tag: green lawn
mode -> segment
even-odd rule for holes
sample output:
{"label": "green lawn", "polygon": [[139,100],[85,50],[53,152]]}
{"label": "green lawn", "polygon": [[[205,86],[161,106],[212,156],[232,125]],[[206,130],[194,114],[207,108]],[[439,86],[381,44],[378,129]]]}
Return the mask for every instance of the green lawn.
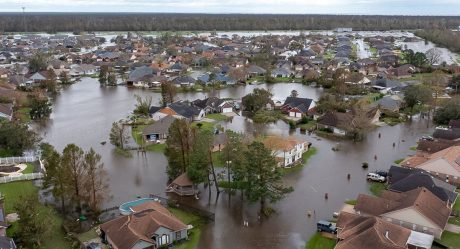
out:
{"label": "green lawn", "polygon": [[400,164],[404,159],[403,157],[402,159],[398,159],[393,162],[396,164]]}
{"label": "green lawn", "polygon": [[[454,203],[453,210],[460,212],[460,200],[457,198],[456,202]],[[458,190],[457,192],[459,192]]]}
{"label": "green lawn", "polygon": [[280,169],[281,171],[284,175],[287,174],[300,171],[305,165],[307,165],[309,158],[316,154],[317,152],[317,148],[315,147],[310,147],[308,151],[307,151],[302,154],[302,160],[303,162],[296,165],[290,168],[282,168]]}
{"label": "green lawn", "polygon": [[27,122],[31,121],[30,114],[31,108],[27,107],[22,107],[16,111],[16,117],[22,122]]}
{"label": "green lawn", "polygon": [[303,130],[307,131],[315,128],[317,123],[315,120],[312,120],[305,124],[300,124],[299,126],[301,130]]}
{"label": "green lawn", "polygon": [[[132,127],[132,134],[131,134],[135,142],[139,145],[141,145],[143,142],[142,134],[143,130],[147,125],[137,125],[136,127]],[[166,145],[164,144],[153,144],[146,146],[146,148],[144,148],[148,151],[159,152],[164,152]]]}
{"label": "green lawn", "polygon": [[[23,195],[38,194],[38,188],[30,181],[21,181],[19,182],[15,182],[3,184],[0,184],[0,191],[5,198],[4,202],[5,212],[6,214],[14,212],[14,207],[16,203],[19,199],[19,196]],[[42,212],[49,212],[51,219],[49,223],[52,227],[52,230],[50,236],[44,242],[43,248],[50,249],[59,248],[66,249],[71,248],[71,241],[66,239],[66,235],[61,227],[63,220],[56,212],[53,208],[45,206],[41,207]],[[8,235],[12,236],[17,228],[15,224],[11,224],[13,225],[7,230]]]}
{"label": "green lawn", "polygon": [[34,173],[35,166],[32,164],[30,163],[25,164],[27,165],[26,169],[23,171],[22,172],[23,174],[27,174]]}
{"label": "green lawn", "polygon": [[198,216],[188,212],[186,212],[180,209],[170,207],[170,208],[167,209],[183,222],[188,225],[188,224],[192,224],[194,228],[189,231],[189,240],[188,240],[173,247],[173,248],[178,249],[196,249],[201,235],[201,227],[205,222],[203,219]]}
{"label": "green lawn", "polygon": [[308,249],[332,249],[335,247],[336,243],[337,242],[333,239],[326,238],[321,236],[320,233],[315,233],[317,234],[313,235],[307,243],[305,248]]}
{"label": "green lawn", "polygon": [[450,247],[451,248],[459,248],[460,244],[460,234],[454,233],[448,231],[444,231],[442,235],[441,240],[440,242],[445,245]]}
{"label": "green lawn", "polygon": [[190,125],[193,127],[195,127],[199,129],[208,131],[213,132],[214,132],[215,123],[214,125],[214,123],[206,122],[194,122]]}
{"label": "green lawn", "polygon": [[353,199],[349,200],[347,200],[343,203],[350,205],[356,205],[357,204],[357,200]]}
{"label": "green lawn", "polygon": [[380,196],[382,192],[386,189],[386,185],[384,183],[376,182],[372,182],[370,185],[370,191],[373,195],[378,196]]}
{"label": "green lawn", "polygon": [[460,226],[460,217],[450,217],[448,221],[448,223],[453,224],[459,226]]}
{"label": "green lawn", "polygon": [[79,234],[78,236],[77,234],[78,239],[82,241],[83,242],[85,242],[98,237],[98,236],[95,229],[93,228],[88,231],[84,233]]}
{"label": "green lawn", "polygon": [[212,119],[218,121],[224,121],[228,120],[229,117],[219,113],[211,113],[213,114],[208,114],[207,113],[206,118]]}

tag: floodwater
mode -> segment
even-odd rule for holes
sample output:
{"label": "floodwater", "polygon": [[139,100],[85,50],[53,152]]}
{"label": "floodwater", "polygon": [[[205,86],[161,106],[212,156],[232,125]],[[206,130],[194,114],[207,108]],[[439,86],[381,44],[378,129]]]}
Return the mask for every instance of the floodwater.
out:
{"label": "floodwater", "polygon": [[[225,127],[239,131],[286,135],[290,134],[311,141],[318,151],[301,170],[284,177],[285,184],[294,187],[295,191],[278,203],[272,205],[277,213],[263,221],[258,219],[258,205],[242,202],[239,194],[230,197],[222,192],[217,200],[214,188],[210,200],[206,189],[202,189],[201,200],[183,198],[187,202],[215,212],[216,221],[204,227],[199,245],[201,249],[216,248],[303,248],[307,240],[315,231],[315,221],[330,218],[333,212],[338,211],[346,199],[355,199],[360,192],[367,193],[369,186],[365,179],[367,171],[361,168],[362,162],[369,162],[369,171],[389,168],[393,161],[412,153],[409,149],[421,135],[432,132],[432,127],[428,128],[426,120],[414,121],[410,124],[381,127],[369,133],[365,140],[359,143],[338,140],[320,139],[313,135],[301,134],[298,130],[290,132],[287,125],[283,122],[267,125],[256,125],[242,117],[235,117],[232,122],[221,124]],[[150,194],[165,195],[164,191],[167,179],[165,171],[167,162],[162,153],[150,152],[144,157],[134,152],[132,158],[125,158],[114,153],[112,144],[101,145],[100,142],[107,141],[112,123],[127,116],[133,110],[135,103],[134,95],[152,96],[155,103],[159,102],[160,94],[138,89],[128,89],[124,87],[100,87],[95,79],[85,78],[80,82],[65,89],[55,98],[51,119],[45,124],[35,126],[42,133],[45,141],[49,142],[60,150],[68,143],[75,143],[86,150],[92,147],[101,155],[109,174],[112,198],[105,206],[109,207]],[[275,98],[282,99],[288,96],[293,89],[297,90],[300,96],[317,99],[321,93],[320,89],[293,83],[287,84],[274,84],[230,88],[210,93],[193,93],[179,94],[178,98],[191,100],[209,95],[224,97],[240,98],[257,87],[270,88]],[[306,214],[308,210],[314,211],[314,215],[309,219]],[[335,152],[330,149],[338,144],[340,150]],[[249,221],[249,227],[243,227],[243,220]],[[351,174],[351,179],[347,181],[347,174]],[[328,200],[324,198],[326,192],[329,196]]]}
{"label": "floodwater", "polygon": [[371,57],[371,54],[369,45],[366,43],[364,43],[364,39],[356,39],[355,42],[357,46],[357,53],[358,59],[363,59]]}
{"label": "floodwater", "polygon": [[445,62],[449,65],[454,64],[459,64],[460,62],[460,55],[453,52],[446,48],[438,47],[433,43],[431,42],[425,43],[424,39],[419,41],[413,42],[398,42],[398,40],[395,44],[405,49],[407,46],[407,49],[411,49],[415,52],[419,52],[426,53],[429,49],[434,48],[435,48],[440,52],[440,56],[438,64]]}

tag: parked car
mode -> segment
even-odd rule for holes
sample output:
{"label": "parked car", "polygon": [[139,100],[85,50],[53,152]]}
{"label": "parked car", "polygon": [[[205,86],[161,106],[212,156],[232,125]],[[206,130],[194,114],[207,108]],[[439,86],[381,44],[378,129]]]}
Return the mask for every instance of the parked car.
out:
{"label": "parked car", "polygon": [[422,136],[421,138],[422,140],[433,141],[434,140],[432,136]]}
{"label": "parked car", "polygon": [[380,182],[384,182],[386,181],[386,177],[384,177],[378,174],[374,173],[368,173],[367,176],[367,180],[375,181]]}
{"label": "parked car", "polygon": [[101,249],[101,245],[100,247],[99,243],[92,242],[90,243],[86,246],[86,249]]}
{"label": "parked car", "polygon": [[337,229],[335,225],[329,221],[321,220],[317,222],[317,231],[321,232],[325,232],[335,234],[337,233]]}
{"label": "parked car", "polygon": [[386,178],[387,176],[388,178],[388,172],[383,170],[378,170],[374,172],[374,173]]}

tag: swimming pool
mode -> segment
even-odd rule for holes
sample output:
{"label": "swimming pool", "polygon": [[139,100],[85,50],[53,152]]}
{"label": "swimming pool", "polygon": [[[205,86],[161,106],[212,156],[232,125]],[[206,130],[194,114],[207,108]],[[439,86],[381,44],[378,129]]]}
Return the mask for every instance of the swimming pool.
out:
{"label": "swimming pool", "polygon": [[132,213],[133,212],[131,208],[132,207],[140,205],[144,203],[154,201],[158,201],[158,199],[156,198],[143,198],[124,203],[119,207],[120,213],[123,215],[128,215]]}

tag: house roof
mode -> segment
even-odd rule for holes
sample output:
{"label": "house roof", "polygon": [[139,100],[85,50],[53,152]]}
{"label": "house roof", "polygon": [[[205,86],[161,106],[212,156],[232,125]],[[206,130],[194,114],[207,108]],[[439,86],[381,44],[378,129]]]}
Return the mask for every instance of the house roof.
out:
{"label": "house roof", "polygon": [[370,248],[381,249],[403,249],[408,248],[406,244],[411,234],[411,230],[385,221],[377,217],[366,217],[344,212],[341,212],[337,222],[337,227],[340,228],[336,237],[340,240],[334,249],[366,249]]}
{"label": "house roof", "polygon": [[171,184],[174,184],[180,186],[192,186],[193,184],[193,183],[189,178],[187,175],[187,173],[183,173],[174,180]]}
{"label": "house roof", "polygon": [[450,120],[448,126],[452,128],[460,128],[460,120]]}
{"label": "house roof", "polygon": [[12,116],[13,112],[13,104],[7,103],[0,103],[0,113],[6,114],[8,116]]}
{"label": "house roof", "polygon": [[293,149],[296,145],[304,143],[307,143],[307,141],[291,136],[287,137],[273,136],[268,136],[264,138],[262,142],[266,147],[276,151],[289,151]]}
{"label": "house roof", "polygon": [[432,140],[426,140],[420,139],[417,146],[417,151],[420,151],[430,153],[435,153],[450,147],[454,145],[460,145],[460,141],[444,140],[442,140],[444,139],[431,141]]}
{"label": "house roof", "polygon": [[[405,159],[401,164],[403,166],[419,168],[426,164],[435,162],[439,162],[441,160],[445,162],[451,166],[456,171],[460,172],[460,146],[453,146],[429,155],[422,155],[418,154],[414,156]],[[438,173],[443,173],[450,174],[450,172],[440,172]],[[434,171],[437,172],[439,171]]]}
{"label": "house roof", "polygon": [[102,224],[100,227],[116,247],[120,249],[130,249],[140,240],[144,241],[153,245],[155,242],[152,238],[160,226],[175,231],[185,230],[187,226],[170,213],[167,209],[163,207],[160,203],[154,201],[142,204],[133,208],[134,213],[129,215],[120,217]]}
{"label": "house roof", "polygon": [[306,98],[291,97],[287,97],[282,107],[283,109],[285,108],[292,109],[290,108],[295,108],[299,109],[303,113],[307,113],[310,108],[313,101],[312,99]]}
{"label": "house roof", "polygon": [[362,194],[358,195],[357,203],[354,208],[357,211],[376,216],[380,216],[388,213],[397,211],[408,208],[412,208],[441,228],[444,228],[450,215],[451,211],[445,203],[424,187],[400,193],[389,191],[384,191],[380,197],[375,197]]}
{"label": "house roof", "polygon": [[390,184],[388,188],[390,190],[398,192],[406,192],[420,187],[424,187],[426,188],[440,199],[445,202],[454,203],[458,195],[455,191],[456,187],[438,179],[432,176],[432,175],[425,171],[417,169],[412,169],[394,166],[392,166],[389,171],[389,182]]}
{"label": "house roof", "polygon": [[149,114],[151,115],[157,112],[163,108],[161,107],[155,106],[151,106],[149,109]]}
{"label": "house roof", "polygon": [[130,73],[128,77],[128,81],[136,81],[141,78],[147,75],[151,75],[153,73],[153,69],[151,67],[147,66],[143,66],[135,68],[131,73]]}
{"label": "house roof", "polygon": [[334,112],[329,112],[324,115],[318,119],[318,123],[324,125],[336,127],[342,127],[352,122],[353,118],[352,114],[347,112],[348,113]]}
{"label": "house roof", "polygon": [[197,99],[192,102],[193,105],[202,109],[206,108],[207,107],[215,109],[220,106],[221,103],[225,102],[225,101],[217,97],[208,97],[210,98],[202,99]]}
{"label": "house roof", "polygon": [[436,138],[450,140],[455,140],[460,138],[460,128],[454,128],[450,129],[436,129],[434,133],[433,132],[433,137]]}
{"label": "house roof", "polygon": [[145,127],[143,130],[143,135],[154,134],[167,134],[169,133],[169,129],[171,125],[176,119],[175,117],[171,115],[167,115],[154,123]]}
{"label": "house roof", "polygon": [[194,116],[199,114],[201,110],[200,108],[196,107],[184,102],[177,102],[170,104],[168,107],[173,110],[178,114],[182,116],[187,118],[192,119]]}

